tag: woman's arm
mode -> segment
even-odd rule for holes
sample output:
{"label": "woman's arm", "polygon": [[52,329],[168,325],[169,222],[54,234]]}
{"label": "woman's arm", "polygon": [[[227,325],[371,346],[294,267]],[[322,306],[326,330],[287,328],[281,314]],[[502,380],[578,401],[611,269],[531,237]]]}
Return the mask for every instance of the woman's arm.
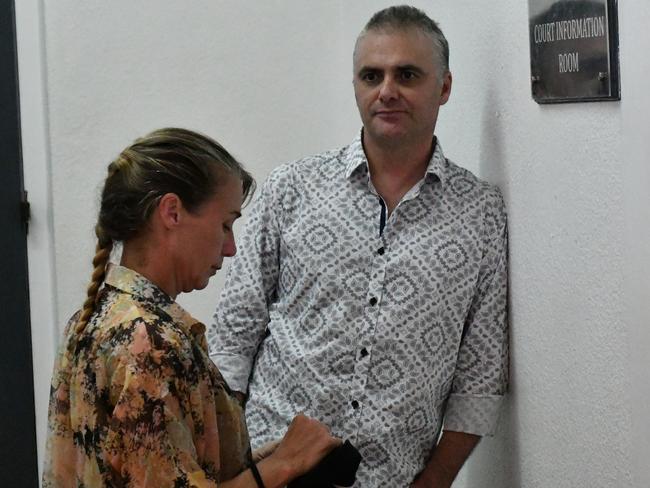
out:
{"label": "woman's arm", "polygon": [[[185,345],[182,335],[176,335],[159,320],[147,321],[140,319],[133,326],[132,335],[115,354],[116,368],[111,368],[111,395],[116,399],[102,451],[116,480],[128,480],[134,486],[146,488],[171,488],[175,486],[215,487],[220,471],[220,450],[234,447],[220,441],[216,423],[213,390],[208,375],[202,374],[200,364],[192,355],[192,348]],[[297,415],[273,453],[259,463],[258,468],[267,488],[280,487],[308,470],[341,441],[331,436],[324,425],[303,415]],[[232,479],[218,484],[227,488],[258,488],[249,468]]]}
{"label": "woman's arm", "polygon": [[[279,443],[273,453],[259,462],[257,467],[266,488],[278,488],[283,487],[290,481],[306,472],[316,465],[319,461],[335,447],[339,445],[341,441],[331,436],[327,428],[319,422],[304,415],[300,414],[294,418],[285,435]],[[258,488],[257,484],[249,468],[232,480],[219,484],[223,488]]]}

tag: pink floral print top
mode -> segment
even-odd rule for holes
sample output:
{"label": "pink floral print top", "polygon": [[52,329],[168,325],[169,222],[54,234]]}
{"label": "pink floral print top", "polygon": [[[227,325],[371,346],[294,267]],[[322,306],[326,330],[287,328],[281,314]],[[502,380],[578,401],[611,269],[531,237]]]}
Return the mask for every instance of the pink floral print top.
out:
{"label": "pink floral print top", "polygon": [[173,300],[149,280],[128,268],[113,265],[109,268],[96,310],[82,334],[74,333],[78,313],[70,319],[55,364],[51,388],[48,423],[48,435],[43,478],[44,488],[75,487],[216,487],[219,481],[231,479],[251,464],[250,444],[242,408],[208,355],[204,325],[194,319]]}

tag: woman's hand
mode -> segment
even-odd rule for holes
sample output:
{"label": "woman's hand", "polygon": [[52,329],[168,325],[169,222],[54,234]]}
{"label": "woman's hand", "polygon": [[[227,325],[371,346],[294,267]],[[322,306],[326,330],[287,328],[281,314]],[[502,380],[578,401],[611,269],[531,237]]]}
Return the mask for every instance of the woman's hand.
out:
{"label": "woman's hand", "polygon": [[[253,458],[264,484],[268,488],[279,488],[284,487],[292,480],[308,471],[335,447],[341,444],[341,440],[331,436],[327,427],[321,423],[302,414],[298,414],[291,423],[285,435],[281,440],[272,442],[255,451]],[[243,472],[235,478],[220,485],[224,488],[249,488],[258,486],[250,469]]]}
{"label": "woman's hand", "polygon": [[259,462],[263,459],[271,455],[275,451],[279,444],[280,444],[281,440],[275,440],[265,444],[259,448],[252,452],[252,458],[253,462],[257,464]]}
{"label": "woman's hand", "polygon": [[299,413],[291,423],[286,433],[271,456],[280,461],[286,462],[290,468],[291,478],[302,475],[313,467],[334,448],[341,444],[341,440],[332,436],[327,427],[318,421]]}

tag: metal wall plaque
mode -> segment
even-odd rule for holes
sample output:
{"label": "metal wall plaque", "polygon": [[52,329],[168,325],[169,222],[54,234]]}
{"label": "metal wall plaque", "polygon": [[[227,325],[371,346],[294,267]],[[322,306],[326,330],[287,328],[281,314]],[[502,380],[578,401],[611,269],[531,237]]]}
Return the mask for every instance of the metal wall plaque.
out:
{"label": "metal wall plaque", "polygon": [[618,42],[617,0],[528,0],[529,10],[530,43],[531,61],[531,83],[533,99],[539,103],[550,103],[613,100],[620,100]]}

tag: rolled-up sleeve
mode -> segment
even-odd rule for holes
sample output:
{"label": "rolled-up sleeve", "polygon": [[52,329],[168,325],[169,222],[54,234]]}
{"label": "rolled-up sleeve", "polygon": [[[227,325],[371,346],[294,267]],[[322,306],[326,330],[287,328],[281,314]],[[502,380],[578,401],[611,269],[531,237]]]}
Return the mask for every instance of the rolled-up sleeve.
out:
{"label": "rolled-up sleeve", "polygon": [[444,421],[444,429],[480,435],[494,435],[501,405],[507,389],[508,376],[507,261],[508,255],[507,232],[507,221],[504,202],[496,188],[487,199],[483,215],[484,223],[483,242],[484,250],[478,277],[476,292],[465,323],[451,392],[447,404]]}
{"label": "rolled-up sleeve", "polygon": [[231,264],[224,287],[217,305],[213,323],[209,328],[207,334],[211,358],[219,368],[230,387],[234,390],[243,392],[247,391],[249,377],[258,348],[269,322],[269,305],[275,299],[279,269],[280,227],[277,220],[277,215],[282,206],[281,199],[276,189],[282,187],[284,175],[284,168],[280,167],[267,179],[251,209],[242,235],[238,243],[238,252]]}

